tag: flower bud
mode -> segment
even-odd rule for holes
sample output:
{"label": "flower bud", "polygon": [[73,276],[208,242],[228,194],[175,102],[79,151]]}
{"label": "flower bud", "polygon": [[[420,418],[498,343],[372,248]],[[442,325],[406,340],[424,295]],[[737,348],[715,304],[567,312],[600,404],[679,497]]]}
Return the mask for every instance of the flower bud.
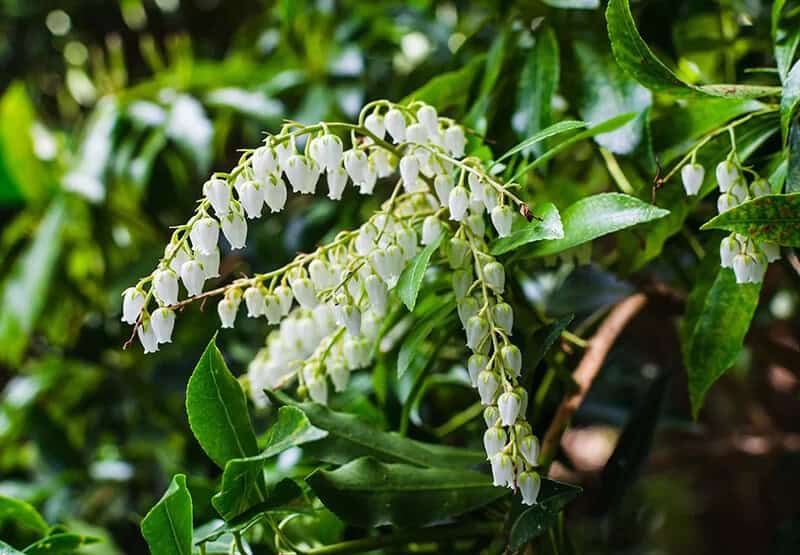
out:
{"label": "flower bud", "polygon": [[491,212],[491,221],[497,232],[500,237],[506,237],[510,235],[511,231],[513,213],[510,207],[504,205],[494,207]]}
{"label": "flower bud", "polygon": [[744,179],[741,179],[736,181],[730,189],[729,193],[737,198],[738,202],[741,203],[749,199],[749,191],[745,182]]}
{"label": "flower bud", "polygon": [[467,269],[461,269],[453,272],[452,277],[453,288],[457,302],[465,298],[469,290],[473,283],[473,277],[471,271]]}
{"label": "flower bud", "polygon": [[514,425],[520,412],[520,399],[515,393],[509,392],[505,392],[499,396],[498,402],[498,406],[500,413],[503,426],[510,426]]}
{"label": "flower bud", "polygon": [[395,144],[405,141],[406,123],[405,118],[401,111],[392,107],[386,114],[384,118],[384,123],[386,129],[393,139]]}
{"label": "flower bud", "polygon": [[256,318],[265,314],[266,304],[264,295],[260,288],[256,286],[257,287],[249,287],[244,293],[244,298],[248,313],[248,317],[252,318]]}
{"label": "flower bud", "polygon": [[255,178],[259,180],[264,180],[270,175],[280,173],[279,168],[279,160],[275,149],[268,146],[264,146],[256,149],[251,158],[252,167]]}
{"label": "flower bud", "polygon": [[302,307],[310,309],[315,307],[318,303],[316,292],[314,285],[310,279],[304,277],[291,280],[290,284],[294,297]]}
{"label": "flower bud", "polygon": [[182,265],[180,275],[186,289],[190,297],[198,295],[202,292],[203,285],[205,280],[205,273],[200,263],[194,259],[186,262]]}
{"label": "flower bud", "polygon": [[528,434],[518,438],[518,449],[527,463],[532,466],[538,466],[539,446],[539,440],[533,434]]}
{"label": "flower bud", "polygon": [[484,409],[483,413],[484,421],[487,427],[492,427],[496,425],[499,421],[499,411],[495,405],[489,405]]}
{"label": "flower bud", "polygon": [[158,351],[158,341],[153,329],[149,318],[144,318],[138,327],[137,332],[140,341],[143,347],[144,353],[147,354]]}
{"label": "flower bud", "polygon": [[506,303],[498,303],[491,308],[492,317],[495,324],[509,335],[512,335],[512,331],[514,318],[513,311],[510,305]]}
{"label": "flower bud", "polygon": [[145,303],[145,297],[142,291],[134,287],[129,287],[123,293],[123,303],[122,316],[121,320],[129,324],[135,324]]}
{"label": "flower bud", "polygon": [[229,243],[232,249],[240,249],[245,246],[247,234],[247,224],[243,216],[240,211],[232,210],[229,214],[222,218],[222,231]]}
{"label": "flower bud", "polygon": [[482,343],[487,339],[489,331],[489,325],[485,318],[478,316],[472,316],[467,322],[466,328],[467,342],[467,346],[474,351],[478,350]]}
{"label": "flower bud", "polygon": [[425,218],[422,229],[422,244],[427,246],[436,242],[442,236],[442,225],[439,219],[435,216],[432,215]]}
{"label": "flower bud", "polygon": [[687,195],[692,196],[697,195],[703,183],[705,175],[705,171],[702,165],[695,163],[691,163],[683,166],[681,170],[681,174],[683,186]]}
{"label": "flower bud", "polygon": [[282,316],[286,316],[291,309],[294,298],[291,289],[285,285],[281,285],[275,288],[274,293],[277,296],[280,303],[281,311]]}
{"label": "flower bud", "polygon": [[368,195],[373,194],[377,179],[377,172],[374,163],[370,160],[368,160],[363,172],[363,178],[361,182],[357,183],[361,195]]}
{"label": "flower bud", "polygon": [[503,453],[499,453],[490,458],[493,477],[493,482],[495,486],[507,486],[512,487],[514,482],[513,464],[511,458],[507,455]]}
{"label": "flower bud", "polygon": [[467,227],[473,235],[479,238],[485,236],[485,221],[483,215],[480,213],[470,213],[465,219],[465,223]]}
{"label": "flower bud", "polygon": [[447,254],[449,263],[453,269],[462,268],[466,263],[469,252],[469,244],[463,239],[455,237],[450,240],[449,247]]}
{"label": "flower bud", "polygon": [[456,221],[461,221],[465,216],[469,201],[469,195],[466,189],[462,186],[457,186],[451,191],[448,202],[448,205],[450,213],[450,219]]}
{"label": "flower bud", "polygon": [[264,297],[264,309],[263,313],[267,317],[268,323],[273,325],[280,323],[282,315],[280,301],[276,294],[266,294]]}
{"label": "flower bud", "polygon": [[720,252],[721,266],[724,268],[733,268],[733,258],[742,251],[742,246],[732,234],[722,240],[720,246]]}
{"label": "flower bud", "polygon": [[499,426],[491,426],[485,432],[483,438],[484,447],[487,454],[487,458],[491,458],[501,452],[505,447],[507,440],[507,436],[505,430]]}
{"label": "flower bud", "polygon": [[718,163],[716,170],[716,177],[719,189],[723,193],[728,192],[733,185],[741,176],[738,169],[734,163],[728,160]]}
{"label": "flower bud", "polygon": [[167,308],[161,307],[154,311],[151,317],[150,321],[153,331],[158,343],[171,343],[171,337],[175,320],[175,312]]}
{"label": "flower bud", "polygon": [[463,158],[466,144],[464,128],[458,125],[454,125],[445,130],[443,141],[444,141],[444,145],[454,158]]}
{"label": "flower bud", "polygon": [[533,472],[523,471],[517,476],[517,484],[522,496],[522,503],[531,506],[536,504],[541,486],[541,479],[538,473]]}
{"label": "flower bud", "polygon": [[271,174],[261,182],[264,200],[272,213],[280,212],[285,206],[287,198],[287,188],[282,178],[278,175]]}
{"label": "flower bud", "polygon": [[413,155],[405,155],[400,160],[399,165],[399,169],[405,190],[408,192],[415,192],[417,189],[417,183],[419,172],[419,163]]}
{"label": "flower bud", "polygon": [[726,192],[719,195],[717,202],[718,212],[722,213],[738,205],[740,200],[734,195],[730,193]]}
{"label": "flower bud", "polygon": [[364,121],[364,127],[379,139],[384,139],[386,128],[384,122],[384,118],[376,112],[373,112],[366,117]]}
{"label": "flower bud", "polygon": [[501,356],[504,368],[512,375],[516,377],[520,376],[522,360],[521,353],[518,347],[512,344],[508,344],[501,348]]}
{"label": "flower bud", "polygon": [[300,155],[292,155],[287,160],[284,169],[294,192],[304,194],[313,194],[316,188],[316,184],[319,178],[321,170],[319,165],[310,159]]}
{"label": "flower bud", "polygon": [[434,180],[434,188],[441,206],[448,206],[450,195],[454,187],[452,179],[447,175],[438,175]]}
{"label": "flower bud", "polygon": [[468,321],[479,312],[480,308],[476,299],[472,297],[467,297],[457,304],[457,309],[462,326],[466,329]]}
{"label": "flower bud", "polygon": [[483,270],[484,278],[487,284],[498,293],[502,293],[504,291],[505,279],[505,271],[503,265],[496,261],[492,261],[483,266]]}
{"label": "flower bud", "polygon": [[365,173],[367,169],[368,159],[364,151],[356,148],[353,148],[344,153],[344,166],[351,179],[355,184],[362,183],[365,177]]}
{"label": "flower bud", "polygon": [[438,114],[434,107],[426,104],[419,108],[416,115],[419,121],[424,127],[429,134],[438,133]]}
{"label": "flower bud", "polygon": [[474,388],[477,384],[478,376],[482,371],[487,369],[489,360],[488,357],[482,354],[472,354],[468,360],[467,367],[471,382]]}
{"label": "flower bud", "polygon": [[258,183],[252,180],[247,180],[242,186],[239,198],[241,204],[244,209],[246,214],[249,219],[254,219],[260,217],[264,201],[264,192]]}
{"label": "flower bud", "polygon": [[756,198],[767,195],[771,194],[772,192],[770,183],[764,178],[759,178],[754,181],[750,186],[750,192],[752,197]]}
{"label": "flower bud", "polygon": [[218,314],[223,328],[233,328],[237,310],[238,310],[238,304],[226,296],[218,303],[217,308]]}
{"label": "flower bud", "polygon": [[346,171],[343,167],[339,166],[327,171],[327,180],[329,192],[328,197],[332,200],[340,200],[347,183],[348,175]]}
{"label": "flower bud", "polygon": [[494,404],[495,394],[497,391],[499,383],[497,376],[492,372],[488,370],[484,370],[478,375],[477,386],[482,405],[489,405]]}
{"label": "flower bud", "polygon": [[177,275],[171,270],[158,270],[154,273],[153,282],[156,296],[160,300],[162,304],[169,305],[177,304],[178,294],[178,286]]}
{"label": "flower bud", "polygon": [[202,254],[209,254],[217,246],[219,231],[219,225],[215,219],[208,217],[204,217],[197,221],[193,224],[190,233],[190,238],[195,251]]}
{"label": "flower bud", "polygon": [[230,188],[226,180],[215,178],[207,180],[203,187],[203,194],[209,201],[218,217],[226,215],[230,208],[230,201],[231,195]]}

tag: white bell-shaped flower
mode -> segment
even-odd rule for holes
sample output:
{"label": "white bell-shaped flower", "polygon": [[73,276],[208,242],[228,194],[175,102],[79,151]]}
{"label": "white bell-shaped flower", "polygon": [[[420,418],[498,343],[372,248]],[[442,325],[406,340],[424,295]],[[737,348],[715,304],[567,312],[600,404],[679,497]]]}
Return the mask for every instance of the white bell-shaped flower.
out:
{"label": "white bell-shaped flower", "polygon": [[327,371],[334,386],[335,392],[341,392],[345,390],[349,382],[350,376],[350,371],[347,366],[345,361],[341,360],[336,360],[328,364]]}
{"label": "white bell-shaped flower", "polygon": [[326,262],[318,258],[311,261],[308,269],[311,280],[315,288],[319,291],[330,288],[336,285],[334,273]]}
{"label": "white bell-shaped flower", "polygon": [[280,173],[280,162],[276,150],[269,146],[262,146],[255,150],[251,158],[251,162],[255,179],[262,181],[266,180],[268,176]]}
{"label": "white bell-shaped flower", "polygon": [[373,164],[379,178],[384,178],[390,176],[394,171],[395,167],[395,158],[388,152],[380,148],[374,148],[369,156],[369,161]]}
{"label": "white bell-shaped flower", "polygon": [[391,108],[386,114],[384,118],[385,127],[395,143],[400,143],[406,141],[406,121],[402,112],[395,108]]}
{"label": "white bell-shaped flower", "polygon": [[437,175],[434,181],[434,188],[437,196],[442,207],[448,206],[450,195],[454,187],[452,179],[449,175]]}
{"label": "white bell-shaped flower", "polygon": [[272,213],[280,212],[285,206],[287,198],[287,188],[282,178],[276,174],[271,174],[261,181],[261,186],[263,190],[264,201]]}
{"label": "white bell-shaped flower", "polygon": [[499,426],[492,426],[485,431],[483,438],[484,447],[487,454],[487,458],[491,458],[501,452],[505,447],[507,440],[507,436],[505,430]]}
{"label": "white bell-shaped flower", "polygon": [[499,303],[491,307],[492,318],[495,324],[509,335],[512,335],[513,322],[514,320],[513,310],[508,303]]}
{"label": "white bell-shaped flower", "polygon": [[480,309],[480,306],[477,300],[473,297],[466,297],[457,304],[457,311],[463,328],[466,330],[467,324],[472,317],[477,315]]}
{"label": "white bell-shaped flower", "polygon": [[238,304],[232,299],[226,296],[218,303],[217,308],[218,313],[221,323],[221,327],[226,328],[233,328],[238,308]]}
{"label": "white bell-shaped flower", "polygon": [[282,316],[286,316],[290,311],[293,303],[294,297],[291,288],[285,285],[281,285],[275,288],[274,293],[278,298],[280,302]]}
{"label": "white bell-shaped flower", "polygon": [[260,217],[265,198],[264,191],[257,181],[251,180],[247,180],[243,185],[241,189],[239,199],[246,214],[249,219],[254,219]]}
{"label": "white bell-shaped flower", "polygon": [[497,425],[500,421],[499,411],[495,405],[489,405],[484,408],[483,415],[484,421],[487,427],[491,427]]}
{"label": "white bell-shaped flower", "polygon": [[169,268],[178,273],[183,263],[192,258],[192,255],[184,242],[177,243],[171,243],[166,246],[164,255],[165,261],[168,261]]}
{"label": "white bell-shaped flower", "polygon": [[320,175],[320,167],[316,162],[311,159],[301,155],[292,155],[287,160],[284,166],[284,170],[295,193],[308,194],[313,194],[316,189],[316,185]]}
{"label": "white bell-shaped flower", "polygon": [[172,305],[177,303],[178,297],[178,281],[176,273],[170,269],[161,269],[153,273],[153,284],[157,298],[165,305]]}
{"label": "white bell-shaped flower", "polygon": [[133,286],[125,290],[122,295],[123,297],[122,321],[131,324],[135,324],[145,303],[145,296],[143,292]]}
{"label": "white bell-shaped flower", "polygon": [[514,392],[505,392],[498,397],[498,406],[500,413],[502,422],[504,426],[513,426],[516,422],[518,416],[520,412],[520,399]]}
{"label": "white bell-shaped flower", "polygon": [[505,271],[503,265],[496,261],[492,261],[484,265],[483,270],[484,278],[487,284],[488,285],[497,292],[502,294],[504,290],[505,280]]}
{"label": "white bell-shaped flower", "polygon": [[518,346],[509,343],[501,348],[501,357],[504,367],[508,372],[511,375],[515,377],[519,377],[521,371],[522,361],[522,356]]}
{"label": "white bell-shaped flower", "polygon": [[248,314],[248,317],[253,318],[259,317],[265,314],[265,297],[263,292],[260,287],[256,286],[247,288],[243,295]]}
{"label": "white bell-shaped flower", "polygon": [[448,202],[448,205],[450,213],[450,219],[456,221],[461,221],[465,217],[469,201],[469,192],[462,186],[457,186],[451,191]]}
{"label": "white bell-shaped flower", "polygon": [[328,170],[326,174],[328,186],[328,197],[332,200],[340,200],[347,183],[348,175],[346,171],[342,166],[340,166]]}
{"label": "white bell-shaped flower", "polygon": [[417,254],[418,246],[418,237],[416,231],[408,226],[404,225],[396,232],[395,239],[402,252],[404,261],[409,261]]}
{"label": "white bell-shaped flower", "polygon": [[419,164],[416,158],[412,155],[405,155],[400,160],[399,165],[399,169],[405,190],[408,192],[413,192],[417,190],[417,183],[419,172]]}
{"label": "white bell-shaped flower", "polygon": [[416,114],[419,121],[424,127],[429,134],[438,133],[438,115],[436,109],[432,106],[425,104],[418,109]]}
{"label": "white bell-shaped flower", "polygon": [[356,251],[359,255],[364,256],[371,252],[375,247],[379,231],[372,222],[365,222],[360,228],[354,242]]}
{"label": "white bell-shaped flower", "polygon": [[684,165],[681,169],[681,174],[683,186],[687,195],[693,196],[698,194],[703,183],[705,175],[705,170],[702,165],[695,163],[691,163]]}
{"label": "white bell-shaped flower", "polygon": [[538,466],[539,448],[539,441],[536,436],[527,433],[525,436],[518,438],[517,442],[519,451],[527,463],[532,466]]}
{"label": "white bell-shaped flower", "polygon": [[385,135],[386,129],[383,116],[382,116],[376,112],[373,112],[367,116],[364,121],[364,127],[379,139],[383,139]]}
{"label": "white bell-shaped flower", "polygon": [[470,318],[467,322],[466,328],[467,342],[467,346],[474,351],[478,350],[483,342],[487,339],[489,331],[489,325],[485,318],[476,315]]}
{"label": "white bell-shaped flower", "polygon": [[453,290],[455,294],[456,300],[460,302],[466,296],[474,281],[473,275],[469,269],[458,269],[452,273],[452,280]]}
{"label": "white bell-shaped flower", "polygon": [[742,251],[742,246],[736,238],[732,235],[723,239],[720,244],[720,254],[721,266],[724,268],[732,268],[734,257]]}
{"label": "white bell-shaped flower", "polygon": [[468,373],[472,384],[474,388],[477,384],[478,377],[480,373],[488,368],[489,359],[486,355],[480,354],[474,354],[469,357],[467,365]]}
{"label": "white bell-shaped flower", "polygon": [[231,195],[230,187],[225,179],[213,178],[206,181],[203,187],[203,194],[209,201],[218,217],[224,216],[229,211]]}
{"label": "white bell-shaped flower", "polygon": [[364,280],[364,284],[371,310],[380,315],[385,315],[387,310],[388,296],[388,290],[386,284],[376,275],[372,274]]}
{"label": "white bell-shaped flower", "polygon": [[469,213],[464,220],[464,223],[470,231],[474,237],[484,237],[486,229],[485,220],[482,214],[478,213]]}
{"label": "white bell-shaped flower", "polygon": [[362,316],[360,310],[352,304],[349,304],[339,307],[338,314],[338,324],[346,327],[348,334],[355,337],[360,336],[361,328],[361,322]]}
{"label": "white bell-shaped flower", "polygon": [[338,167],[341,163],[343,154],[343,146],[340,138],[331,134],[325,134],[321,136],[314,138],[309,145],[309,152],[312,158],[323,170],[334,169]]}
{"label": "white bell-shaped flower", "polygon": [[728,160],[721,162],[717,165],[715,173],[719,189],[722,193],[728,192],[735,182],[741,178],[741,175],[737,167],[733,162]]}
{"label": "white bell-shaped flower", "polygon": [[310,279],[304,277],[291,280],[290,284],[294,297],[303,308],[311,309],[318,305],[318,301],[315,288]]}
{"label": "white bell-shaped flower", "polygon": [[333,309],[330,304],[320,304],[312,310],[312,317],[321,335],[326,336],[334,332],[337,325],[335,314]]}
{"label": "white bell-shaped flower", "polygon": [[718,198],[717,204],[718,212],[722,213],[736,206],[740,203],[739,199],[734,195],[728,192],[720,194]]}
{"label": "white bell-shaped flower", "polygon": [[153,353],[158,351],[158,341],[149,318],[145,318],[138,327],[137,333],[145,354]]}
{"label": "white bell-shaped flower", "polygon": [[758,261],[755,256],[749,253],[743,252],[735,256],[733,262],[733,268],[736,278],[737,283],[755,283],[761,280],[755,279],[760,275]]}
{"label": "white bell-shaped flower", "polygon": [[203,254],[210,254],[217,246],[219,231],[219,225],[216,219],[208,217],[204,217],[194,223],[190,231],[190,237],[193,248],[196,252]]}
{"label": "white bell-shaped flower", "polygon": [[190,297],[198,295],[202,292],[203,285],[205,280],[205,273],[201,264],[201,263],[196,260],[191,260],[186,262],[182,265],[180,275],[186,289]]}
{"label": "white bell-shaped flower", "polygon": [[[406,128],[405,138],[406,142],[414,144],[425,144],[428,140],[428,131],[425,126],[419,123],[413,123]],[[424,151],[426,156],[425,160],[427,160],[427,155],[429,155],[428,151]]]}
{"label": "white bell-shaped flower", "polygon": [[354,148],[345,152],[343,156],[344,162],[344,167],[350,177],[355,184],[363,182],[365,177],[365,173],[367,169],[368,162],[368,158],[364,151],[360,149]]}
{"label": "white bell-shaped flower", "polygon": [[482,405],[489,405],[494,404],[495,396],[499,386],[498,376],[489,370],[485,370],[479,373],[477,381],[477,386]]}
{"label": "white bell-shaped flower", "polygon": [[209,279],[219,277],[220,257],[220,253],[219,248],[215,248],[211,253],[205,255],[203,254],[197,254],[196,258],[202,267],[205,279]]}
{"label": "white bell-shaped flower", "polygon": [[171,338],[175,320],[175,315],[174,311],[167,308],[161,307],[154,311],[151,317],[150,322],[158,343],[171,343]]}
{"label": "white bell-shaped flower", "polygon": [[269,293],[264,296],[264,310],[263,312],[267,319],[269,324],[274,325],[280,323],[282,316],[282,310],[280,301],[275,293]]}
{"label": "white bell-shaped flower", "polygon": [[498,206],[499,202],[499,195],[496,189],[490,184],[486,184],[484,188],[481,201],[483,206],[489,214]]}
{"label": "white bell-shaped flower", "polygon": [[501,206],[495,206],[491,211],[491,221],[497,232],[500,237],[508,237],[511,233],[513,212],[510,207],[505,205]]}
{"label": "white bell-shaped flower", "polygon": [[363,180],[357,184],[361,195],[369,195],[373,193],[377,180],[377,173],[374,164],[369,159],[362,175]]}
{"label": "white bell-shaped flower", "polygon": [[432,215],[425,218],[422,229],[422,244],[427,246],[434,243],[441,237],[443,229],[441,222],[436,216]]}
{"label": "white bell-shaped flower", "polygon": [[279,166],[282,171],[286,172],[286,165],[290,157],[296,154],[297,151],[293,137],[282,141],[274,146],[278,158]]}
{"label": "white bell-shaped flower", "polygon": [[498,453],[490,459],[494,486],[513,486],[514,480],[513,462],[509,456],[503,453]]}
{"label": "white bell-shaped flower", "polygon": [[240,207],[235,206],[230,213],[222,218],[221,222],[222,226],[222,231],[230,245],[231,249],[240,249],[245,246],[247,234],[247,224]]}
{"label": "white bell-shaped flower", "polygon": [[454,158],[462,158],[465,152],[466,140],[463,127],[456,125],[452,125],[444,133],[444,145]]}
{"label": "white bell-shaped flower", "polygon": [[531,506],[536,504],[541,486],[541,479],[538,473],[533,472],[523,471],[517,476],[517,486],[519,489],[522,496],[522,503],[526,505]]}
{"label": "white bell-shaped flower", "polygon": [[309,395],[313,401],[323,405],[327,403],[328,393],[328,387],[327,382],[324,377],[315,377],[306,383]]}

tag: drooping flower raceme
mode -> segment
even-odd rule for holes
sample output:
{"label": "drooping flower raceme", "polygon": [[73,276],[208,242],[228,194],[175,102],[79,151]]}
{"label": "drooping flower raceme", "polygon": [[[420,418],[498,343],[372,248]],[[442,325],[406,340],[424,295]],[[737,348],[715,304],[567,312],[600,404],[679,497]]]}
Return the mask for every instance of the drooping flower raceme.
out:
{"label": "drooping flower raceme", "polygon": [[[496,485],[520,489],[524,503],[535,503],[540,483],[537,473],[538,441],[527,422],[528,393],[518,381],[523,369],[521,350],[512,342],[514,312],[504,298],[507,277],[504,266],[489,253],[488,239],[509,236],[515,211],[511,206],[523,203],[476,158],[465,158],[466,131],[451,119],[439,117],[434,107],[416,101],[404,106],[380,100],[364,107],[357,124],[331,122],[308,126],[290,123],[255,149],[246,151],[230,173],[214,173],[203,187],[203,197],[192,219],[177,228],[155,271],[123,294],[123,320],[133,324],[146,352],[156,351],[160,343],[170,342],[177,308],[196,299],[221,296],[216,308],[223,328],[234,327],[240,309],[250,318],[265,318],[272,330],[248,370],[251,395],[258,406],[267,403],[263,391],[296,382],[298,393],[322,404],[347,386],[351,372],[371,365],[387,311],[400,305],[393,291],[402,273],[423,246],[440,241],[441,260],[452,276],[452,285],[468,348],[473,352],[467,362],[469,376],[483,404],[487,427],[484,443]],[[294,194],[314,194],[326,185],[328,198],[340,200],[351,182],[361,195],[372,195],[379,179],[395,177],[391,195],[359,229],[341,232],[334,240],[274,271],[235,280],[226,285],[204,292],[206,281],[219,275],[219,242],[222,235],[231,250],[246,247],[248,221],[284,209],[290,188]],[[297,145],[302,139],[306,148],[301,152]]]}

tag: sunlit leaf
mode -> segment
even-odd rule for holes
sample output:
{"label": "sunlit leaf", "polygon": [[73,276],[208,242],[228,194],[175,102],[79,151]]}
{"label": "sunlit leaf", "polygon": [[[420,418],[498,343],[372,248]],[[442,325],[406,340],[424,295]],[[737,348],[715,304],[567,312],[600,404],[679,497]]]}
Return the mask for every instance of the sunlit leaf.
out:
{"label": "sunlit leaf", "polygon": [[141,525],[142,533],[150,549],[151,553],[161,555],[192,555],[193,514],[192,499],[186,485],[186,476],[179,474],[174,476],[167,490],[162,497],[145,516],[142,520]]}

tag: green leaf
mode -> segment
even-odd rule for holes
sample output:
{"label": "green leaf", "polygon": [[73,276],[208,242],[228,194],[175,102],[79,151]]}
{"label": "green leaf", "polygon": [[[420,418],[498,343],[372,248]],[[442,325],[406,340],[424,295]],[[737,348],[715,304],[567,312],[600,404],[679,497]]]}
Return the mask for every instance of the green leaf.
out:
{"label": "green leaf", "polygon": [[303,412],[298,408],[285,406],[279,409],[277,419],[267,432],[265,448],[260,454],[253,457],[230,459],[225,466],[219,493],[212,498],[212,505],[226,521],[230,521],[259,503],[274,501],[273,496],[266,489],[263,473],[263,467],[267,460],[289,448],[320,439],[326,436],[327,432],[314,427]]}
{"label": "green leaf", "polygon": [[579,109],[581,117],[588,122],[604,121],[610,117],[632,111],[638,112],[638,116],[626,125],[611,132],[597,135],[594,139],[600,145],[617,154],[631,154],[641,142],[644,133],[648,108],[652,105],[652,96],[651,92],[629,77],[614,61],[612,56],[599,51],[596,46],[588,43],[576,42],[574,47],[582,83]]}
{"label": "green leaf", "polygon": [[651,221],[665,216],[670,212],[630,196],[619,193],[603,193],[579,200],[561,213],[564,232],[563,238],[543,241],[532,247],[526,254],[542,256],[555,254],[605,235],[642,223]]}
{"label": "green leaf", "polygon": [[549,529],[556,521],[560,512],[582,492],[581,488],[560,482],[546,479],[542,479],[542,483],[537,504],[525,509],[516,519],[511,528],[509,539],[509,546],[512,550],[516,550],[538,537]]}
{"label": "green leaf", "polygon": [[586,127],[586,123],[581,121],[565,120],[554,124],[538,132],[517,144],[502,155],[498,159],[494,161],[492,165],[499,163],[519,152],[528,150],[529,148],[546,139],[559,134],[580,128]]}
{"label": "green leaf", "polygon": [[391,525],[402,527],[416,527],[428,525],[437,521],[457,516],[488,504],[509,493],[508,489],[493,486],[488,476],[474,471],[453,469],[421,468],[404,464],[385,464],[368,456],[353,461],[333,471],[319,470],[311,475],[306,480],[325,506],[346,522],[357,526],[368,527]]}
{"label": "green leaf", "polygon": [[413,312],[421,284],[433,253],[437,250],[442,241],[444,235],[440,233],[440,236],[432,243],[426,246],[422,251],[418,253],[406,267],[401,274],[396,289],[398,296],[409,310]]}
{"label": "green leaf", "polygon": [[36,230],[31,243],[17,258],[3,284],[2,295],[0,299],[0,361],[15,367],[21,361],[36,323],[47,300],[51,281],[62,246],[62,231],[66,220],[63,199],[59,196],[52,203]]}
{"label": "green leaf", "polygon": [[633,18],[628,0],[610,0],[606,13],[608,32],[613,52],[618,64],[642,85],[655,92],[664,92],[676,96],[705,95],[729,98],[756,98],[781,94],[780,87],[753,85],[736,85],[732,84],[697,86],[688,84],[680,79],[662,62],[653,53],[639,34]]}
{"label": "green leaf", "polygon": [[785,81],[793,62],[797,48],[800,43],[800,10],[797,9],[800,5],[796,0],[789,0],[789,6],[786,10],[787,0],[774,0],[772,11],[772,34],[774,45],[774,52],[780,78],[782,83]]}
{"label": "green leaf", "polygon": [[703,225],[700,229],[723,229],[749,236],[756,240],[770,242],[785,246],[800,246],[800,193],[784,194],[762,196],[745,202],[729,210],[718,215]]}
{"label": "green leaf", "polygon": [[303,451],[324,462],[335,464],[344,464],[358,457],[371,456],[386,462],[400,462],[423,467],[462,468],[477,465],[485,461],[485,452],[428,444],[403,437],[396,434],[381,431],[365,423],[358,416],[333,411],[322,405],[314,403],[299,403],[279,391],[264,391],[276,405],[287,405],[296,407],[304,412],[313,426],[329,432],[325,438],[306,444]]}
{"label": "green leaf", "polygon": [[26,547],[23,552],[28,555],[52,555],[71,554],[77,549],[83,546],[94,544],[100,541],[98,538],[69,533],[58,533],[46,537]]}
{"label": "green leaf", "polygon": [[19,551],[8,544],[0,540],[0,555],[25,555],[20,551]]}
{"label": "green leaf", "polygon": [[191,496],[186,486],[186,475],[176,474],[164,495],[153,507],[142,520],[141,525],[142,533],[153,555],[192,555],[193,512]]}
{"label": "green leaf", "polygon": [[410,368],[418,366],[415,362],[419,359],[422,342],[426,340],[433,330],[441,326],[450,316],[456,308],[456,304],[452,295],[446,295],[446,301],[442,302],[440,307],[436,310],[417,323],[415,327],[404,341],[400,348],[398,355],[397,372],[398,377],[403,376]]}
{"label": "green leaf", "polygon": [[465,125],[476,130],[480,135],[486,132],[490,101],[496,93],[496,84],[500,76],[506,52],[508,40],[508,32],[503,30],[495,39],[487,54],[485,67],[479,90],[478,96],[464,120]]}
{"label": "green leaf", "polygon": [[785,192],[792,193],[800,192],[800,121],[793,123],[790,129],[789,135],[787,159],[787,171],[785,181]]}
{"label": "green leaf", "polygon": [[596,136],[600,134],[611,132],[627,124],[637,117],[637,113],[630,112],[613,117],[582,132],[576,134],[561,142],[556,146],[550,149],[538,158],[519,169],[509,181],[517,181],[527,172],[540,166],[576,143]]}
{"label": "green leaf", "polygon": [[564,231],[560,215],[556,207],[551,202],[534,208],[533,213],[542,220],[527,222],[515,230],[507,237],[499,238],[491,243],[491,254],[495,256],[507,253],[532,242],[550,239],[559,239],[564,237]]}
{"label": "green leaf", "polygon": [[249,415],[245,395],[240,384],[228,369],[221,353],[216,345],[214,336],[209,343],[197,364],[187,385],[186,398],[186,407],[191,430],[206,453],[217,465],[223,468],[229,459],[253,457],[258,452],[256,438]]}
{"label": "green leaf", "polygon": [[784,83],[780,109],[781,117],[781,127],[783,140],[786,141],[792,120],[797,111],[800,106],[800,60],[797,61],[789,73]]}
{"label": "green leaf", "polygon": [[566,327],[571,323],[574,318],[574,314],[568,314],[550,323],[544,327],[536,331],[531,342],[535,347],[532,352],[526,353],[525,362],[525,366],[533,371],[554,344]]}
{"label": "green leaf", "polygon": [[456,71],[451,71],[435,77],[423,86],[407,96],[400,103],[407,104],[414,100],[424,101],[442,111],[454,107],[461,111],[468,100],[469,91],[476,76],[482,67],[486,56],[478,56],[471,59],[467,65]]}
{"label": "green leaf", "polygon": [[751,320],[758,302],[761,284],[737,284],[732,270],[719,267],[718,248],[703,261],[700,274],[687,302],[686,314],[681,330],[683,357],[688,375],[689,393],[693,414],[697,416],[710,387],[735,361],[740,351]]}
{"label": "green leaf", "polygon": [[[526,155],[529,150],[541,155],[544,145],[535,144],[547,137],[528,142],[550,126],[552,121],[551,109],[552,99],[558,88],[560,72],[558,41],[552,27],[546,25],[537,33],[534,44],[526,58],[518,86],[516,117],[523,122],[520,126],[513,125],[519,136],[530,137],[523,142]],[[501,159],[509,155],[507,152]],[[570,122],[574,125],[580,122]]]}
{"label": "green leaf", "polygon": [[22,500],[0,495],[0,525],[10,521],[21,527],[31,530],[40,534],[46,534],[49,528],[45,520],[33,506]]}

